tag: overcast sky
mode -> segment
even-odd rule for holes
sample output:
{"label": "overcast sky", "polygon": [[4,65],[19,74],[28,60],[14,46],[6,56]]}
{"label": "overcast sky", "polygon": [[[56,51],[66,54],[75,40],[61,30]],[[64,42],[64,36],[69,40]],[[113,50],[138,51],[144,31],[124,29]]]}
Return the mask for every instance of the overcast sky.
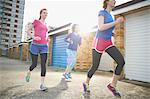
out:
{"label": "overcast sky", "polygon": [[[38,19],[39,17],[39,13],[42,8],[46,8],[48,11],[48,15],[46,21],[49,26],[51,26],[58,27],[66,24],[70,22],[73,23],[77,23],[81,26],[81,30],[85,31],[85,30],[90,28],[97,24],[97,15],[98,11],[102,8],[102,2],[100,2],[104,0],[25,0],[25,8],[24,17],[23,32],[24,34],[24,26],[29,22],[33,22],[34,19]],[[130,0],[115,0],[117,1],[116,5],[129,1]]]}

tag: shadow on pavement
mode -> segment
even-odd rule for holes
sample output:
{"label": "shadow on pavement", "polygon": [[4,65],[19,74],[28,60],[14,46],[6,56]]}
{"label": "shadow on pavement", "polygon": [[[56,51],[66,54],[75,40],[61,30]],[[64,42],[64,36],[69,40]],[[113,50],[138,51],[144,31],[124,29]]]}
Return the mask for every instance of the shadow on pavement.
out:
{"label": "shadow on pavement", "polygon": [[35,91],[28,94],[26,94],[16,98],[14,99],[57,99],[55,98],[59,97],[60,94],[64,91],[68,89],[68,87],[67,83],[64,79],[60,79],[62,80],[54,87],[48,88],[48,90],[46,91],[35,90]]}
{"label": "shadow on pavement", "polygon": [[8,95],[8,91],[18,87],[24,86],[22,85],[14,85],[16,86],[12,86],[7,88],[0,92],[0,96],[3,96]]}
{"label": "shadow on pavement", "polygon": [[85,92],[87,93],[83,93],[84,99],[92,99],[90,93],[91,92]]}

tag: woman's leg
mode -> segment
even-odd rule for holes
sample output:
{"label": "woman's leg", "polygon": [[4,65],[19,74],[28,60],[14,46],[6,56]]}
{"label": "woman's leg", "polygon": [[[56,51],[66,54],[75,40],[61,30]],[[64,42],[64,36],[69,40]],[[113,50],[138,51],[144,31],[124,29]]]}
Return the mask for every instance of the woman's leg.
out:
{"label": "woman's leg", "polygon": [[92,65],[87,74],[86,83],[89,84],[91,78],[97,69],[99,65],[102,53],[98,53],[94,48],[92,51]]}
{"label": "woman's leg", "polygon": [[35,55],[31,53],[32,60],[32,64],[29,68],[28,72],[27,73],[26,80],[28,83],[30,78],[31,72],[37,65],[37,63],[38,55]]}
{"label": "woman's leg", "polygon": [[70,74],[76,62],[76,52],[72,52],[72,55],[67,58],[67,67],[65,71],[65,73],[69,74],[69,72]]}
{"label": "woman's leg", "polygon": [[69,73],[72,69],[71,67],[74,59],[72,58],[74,57],[68,57],[67,60],[67,67],[65,71],[65,73]]}
{"label": "woman's leg", "polygon": [[83,83],[84,92],[90,92],[89,84],[90,80],[97,69],[99,65],[102,53],[98,53],[94,48],[92,51],[92,65],[87,74],[87,77],[85,83]]}
{"label": "woman's leg", "polygon": [[66,53],[67,51],[67,65],[64,75],[63,73],[63,77],[67,80],[68,80],[69,82],[72,77],[71,76],[71,72],[76,62],[76,51],[75,51],[68,49],[67,49]]}
{"label": "woman's leg", "polygon": [[42,53],[41,55],[40,53],[41,61],[41,84],[44,84],[44,81],[46,73],[46,65],[47,57],[47,53]]}
{"label": "woman's leg", "polygon": [[29,69],[31,72],[37,65],[38,55],[36,55],[31,53],[32,60],[32,64]]}
{"label": "woman's leg", "polygon": [[111,85],[114,87],[115,87],[119,78],[120,73],[121,74],[123,67],[125,63],[124,59],[122,55],[118,49],[114,46],[109,48],[105,51],[116,61],[117,65],[114,72],[112,79]]}

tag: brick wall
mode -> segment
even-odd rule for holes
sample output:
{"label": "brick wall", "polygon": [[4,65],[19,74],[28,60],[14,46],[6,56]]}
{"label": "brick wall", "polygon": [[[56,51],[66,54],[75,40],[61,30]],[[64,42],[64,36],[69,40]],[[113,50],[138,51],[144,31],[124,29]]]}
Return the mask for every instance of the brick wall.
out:
{"label": "brick wall", "polygon": [[[115,26],[115,28],[114,32],[115,32],[114,38],[115,40],[115,44],[116,46],[122,54],[124,57],[125,53],[124,50],[125,52],[124,47],[124,23],[121,23]],[[123,70],[121,75],[120,78],[121,80],[124,76],[124,70]],[[115,18],[115,19],[119,17],[120,17],[120,15],[116,15]],[[114,61],[114,69],[116,65],[116,64]]]}
{"label": "brick wall", "polygon": [[77,52],[77,60],[76,64],[75,69],[80,70],[87,70],[91,67],[92,61],[92,43],[94,36],[95,33],[84,33],[80,36],[82,36],[82,43]]}
{"label": "brick wall", "polygon": [[48,54],[47,65],[51,65],[52,63],[52,43],[53,39],[51,35],[49,38],[48,47]]}

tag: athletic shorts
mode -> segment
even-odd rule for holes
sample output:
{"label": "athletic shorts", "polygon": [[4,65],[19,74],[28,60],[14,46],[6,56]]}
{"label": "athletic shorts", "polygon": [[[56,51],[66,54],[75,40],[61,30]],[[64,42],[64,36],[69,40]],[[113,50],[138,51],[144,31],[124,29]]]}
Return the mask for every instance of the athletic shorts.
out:
{"label": "athletic shorts", "polygon": [[110,47],[114,46],[111,40],[107,40],[96,38],[94,38],[92,46],[92,49],[95,49],[97,52],[102,53],[104,52],[102,51],[104,51]]}
{"label": "athletic shorts", "polygon": [[35,44],[31,44],[30,47],[29,51],[33,54],[36,55],[44,53],[48,53],[48,46],[46,45],[40,45],[40,46]]}

